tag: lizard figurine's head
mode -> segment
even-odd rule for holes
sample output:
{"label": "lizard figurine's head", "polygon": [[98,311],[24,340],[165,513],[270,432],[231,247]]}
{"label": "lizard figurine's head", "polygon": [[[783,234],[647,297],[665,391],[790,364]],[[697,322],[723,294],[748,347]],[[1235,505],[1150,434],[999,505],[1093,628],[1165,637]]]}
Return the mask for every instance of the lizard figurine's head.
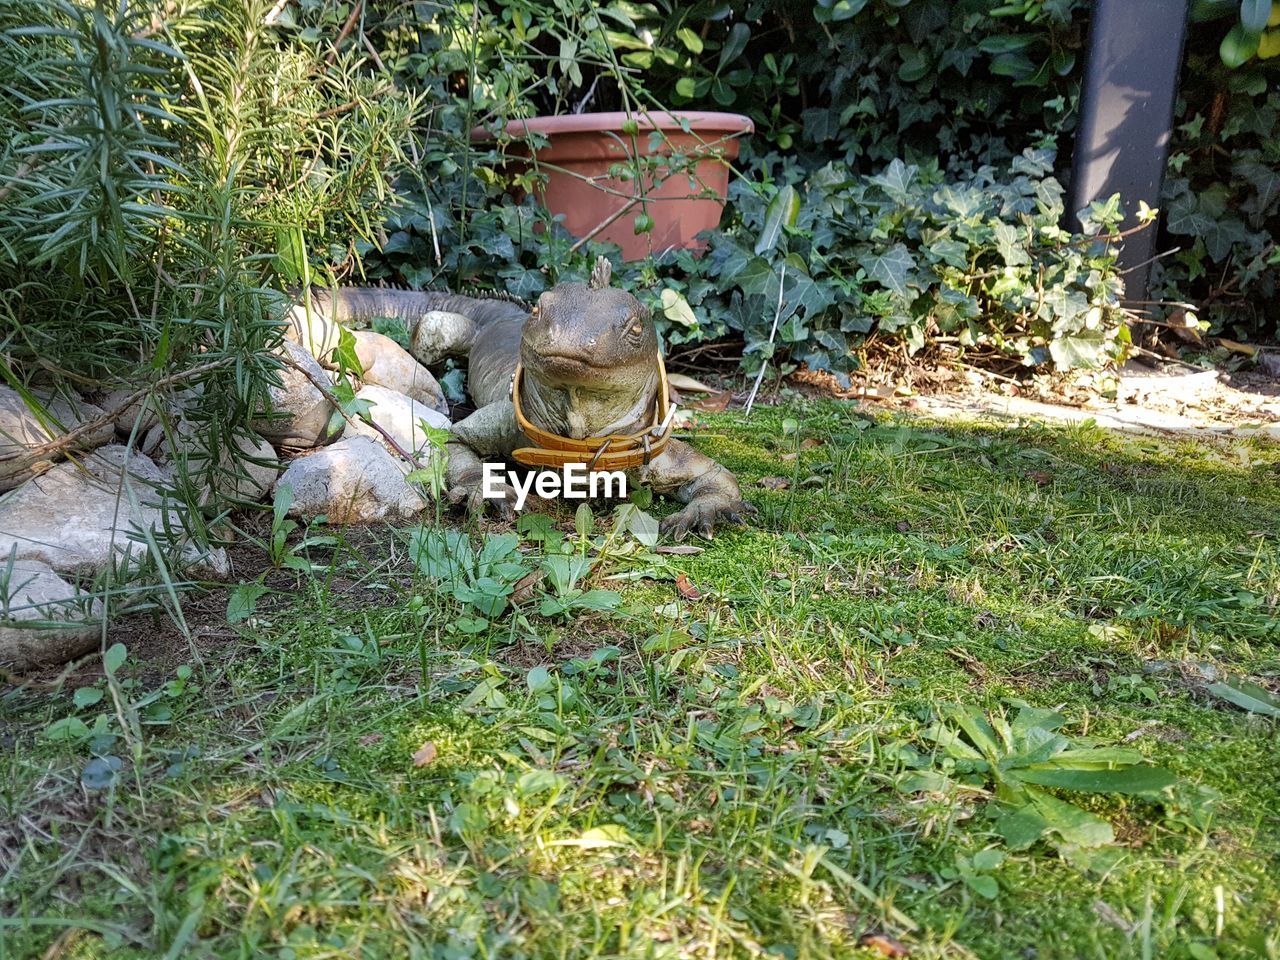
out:
{"label": "lizard figurine's head", "polygon": [[654,375],[659,347],[657,333],[647,309],[630,293],[609,286],[609,263],[600,257],[589,285],[565,282],[542,294],[523,327],[520,356],[523,368],[547,386],[630,393],[646,385]]}

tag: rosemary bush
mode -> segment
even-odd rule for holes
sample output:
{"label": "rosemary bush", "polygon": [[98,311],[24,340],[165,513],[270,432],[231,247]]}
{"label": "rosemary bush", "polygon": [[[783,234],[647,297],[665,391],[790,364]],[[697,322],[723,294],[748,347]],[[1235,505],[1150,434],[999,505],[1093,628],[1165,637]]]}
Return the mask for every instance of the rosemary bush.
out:
{"label": "rosemary bush", "polygon": [[[116,4],[49,0],[0,0],[0,173],[0,375],[37,405],[31,387],[73,388],[85,394],[121,387],[180,398],[205,473],[226,469],[225,450],[263,399],[281,332],[271,313],[284,284],[312,280],[308,251],[321,251],[315,262],[342,264],[358,241],[372,237],[386,213],[421,98],[397,88],[358,51],[300,42],[278,23],[279,8],[266,0],[121,0]],[[194,504],[214,476],[186,476],[182,484]],[[216,504],[203,515],[188,511],[199,526],[218,517]],[[155,404],[173,429],[170,404]]]}

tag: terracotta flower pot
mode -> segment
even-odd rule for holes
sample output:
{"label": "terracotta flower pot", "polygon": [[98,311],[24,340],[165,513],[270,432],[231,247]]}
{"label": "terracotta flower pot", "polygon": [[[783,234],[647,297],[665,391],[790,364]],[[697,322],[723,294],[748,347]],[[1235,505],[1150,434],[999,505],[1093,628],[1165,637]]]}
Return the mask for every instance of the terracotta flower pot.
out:
{"label": "terracotta flower pot", "polygon": [[[730,164],[739,155],[739,137],[754,131],[751,119],[737,114],[689,111],[675,114],[656,112],[630,115],[619,112],[533,118],[508,122],[507,133],[518,141],[533,133],[547,137],[549,145],[530,150],[522,146],[524,159],[547,177],[545,185],[537,190],[537,199],[551,214],[564,215],[564,225],[571,235],[617,243],[628,261],[675,248],[701,249],[697,233],[717,227],[726,201]],[[654,222],[649,233],[634,233],[635,218],[645,212]],[[472,131],[472,140],[492,139],[493,134],[483,127]],[[627,119],[634,120],[639,131],[632,134],[622,132]],[[641,176],[634,176],[638,156]]]}

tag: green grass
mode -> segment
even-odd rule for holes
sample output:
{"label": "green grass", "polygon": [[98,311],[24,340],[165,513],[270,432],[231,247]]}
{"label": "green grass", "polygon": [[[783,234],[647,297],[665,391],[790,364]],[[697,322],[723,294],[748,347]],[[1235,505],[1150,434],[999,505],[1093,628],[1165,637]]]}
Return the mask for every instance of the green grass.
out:
{"label": "green grass", "polygon": [[[753,528],[724,532],[699,555],[610,554],[590,585],[622,592],[621,608],[561,619],[503,617],[478,636],[457,629],[462,607],[413,570],[403,536],[388,531],[316,556],[311,576],[275,573],[252,621],[176,647],[138,639],[112,685],[93,673],[0,694],[0,957],[92,957],[878,957],[859,941],[878,934],[903,943],[915,958],[1280,957],[1280,738],[1276,722],[1247,715],[1206,693],[1201,670],[1251,677],[1276,689],[1280,631],[1280,449],[1119,439],[1090,428],[960,429],[865,419],[851,405],[825,404],[712,418],[693,440],[737,472],[761,514]],[[1067,735],[1132,746],[1183,781],[1164,799],[1060,793],[1111,823],[1117,842],[1100,850],[1007,847],[993,831],[987,795],[970,789],[907,792],[908,776],[935,762],[925,730],[949,702],[1012,714],[1020,703],[1062,711]],[[109,788],[89,791],[79,781],[94,751],[123,760]],[[981,850],[982,873],[997,884],[987,898],[960,875]],[[90,734],[58,741],[48,729],[66,716],[82,719]],[[107,690],[101,701],[77,708],[72,696],[82,685]],[[680,571],[704,596],[685,600],[672,580]],[[188,682],[165,689],[180,662],[194,668]],[[435,760],[416,768],[412,755],[429,740]],[[759,486],[764,476],[787,478],[786,490]]]}

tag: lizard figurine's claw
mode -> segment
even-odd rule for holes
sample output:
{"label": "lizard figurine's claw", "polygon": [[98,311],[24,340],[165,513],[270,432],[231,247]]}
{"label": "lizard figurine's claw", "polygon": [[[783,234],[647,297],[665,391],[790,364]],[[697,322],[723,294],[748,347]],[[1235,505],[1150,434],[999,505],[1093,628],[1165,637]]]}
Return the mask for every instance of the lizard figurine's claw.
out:
{"label": "lizard figurine's claw", "polygon": [[707,539],[711,539],[716,525],[728,522],[745,524],[748,517],[757,513],[756,507],[742,500],[712,497],[704,497],[695,499],[678,512],[664,519],[660,525],[660,532],[681,541],[692,531]]}
{"label": "lizard figurine's claw", "polygon": [[484,496],[483,485],[481,481],[462,481],[455,484],[448,489],[446,496],[451,505],[464,505],[468,514],[477,517],[484,515],[487,509],[491,509],[503,520],[513,520],[515,515],[514,504],[517,498],[517,493],[509,484],[503,483],[497,484],[500,496],[491,498]]}

